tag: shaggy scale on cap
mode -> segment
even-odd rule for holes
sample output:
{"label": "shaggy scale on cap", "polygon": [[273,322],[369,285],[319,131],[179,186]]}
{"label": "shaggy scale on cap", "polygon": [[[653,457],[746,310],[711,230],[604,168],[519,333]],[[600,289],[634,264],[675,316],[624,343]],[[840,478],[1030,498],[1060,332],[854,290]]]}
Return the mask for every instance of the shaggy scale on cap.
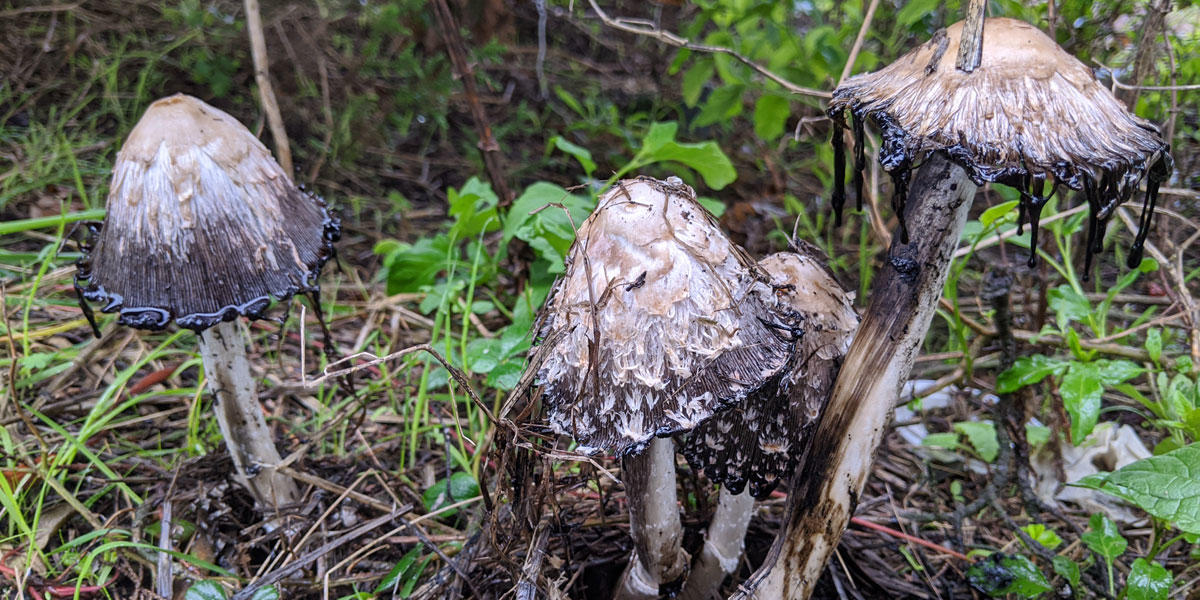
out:
{"label": "shaggy scale on cap", "polygon": [[620,182],[599,201],[598,207],[580,227],[567,260],[567,272],[555,285],[543,314],[539,337],[550,347],[538,372],[553,429],[573,436],[585,451],[605,450],[621,454],[638,452],[652,439],[693,429],[716,412],[763,385],[783,368],[793,344],[791,331],[776,328],[765,304],[772,301],[772,290],[752,260],[720,231],[714,218],[694,200],[694,192],[684,184],[642,178]]}
{"label": "shaggy scale on cap", "polygon": [[98,238],[79,263],[75,286],[85,300],[103,303],[102,312],[118,312],[121,325],[160,330],[171,322],[198,331],[241,315],[259,318],[272,300],[318,290],[317,275],[330,256],[339,233],[338,223],[329,217],[322,201],[298,189],[259,140],[233,117],[193,97],[179,94],[155,101],[133,129],[117,157],[107,202],[107,213]]}
{"label": "shaggy scale on cap", "polygon": [[[856,147],[855,180],[860,206],[862,195],[862,121],[869,117],[881,130],[880,164],[890,173],[896,186],[893,204],[896,214],[902,215],[912,163],[933,151],[943,151],[966,169],[976,183],[999,182],[1021,190],[1021,222],[1031,222],[1035,243],[1040,210],[1049,196],[1044,193],[1046,179],[1084,192],[1093,212],[1087,258],[1100,240],[1092,238],[1116,205],[1128,200],[1149,170],[1143,223],[1130,257],[1137,264],[1159,186],[1172,169],[1167,144],[1154,124],[1130,114],[1106,87],[1102,86],[1087,67],[1030,24],[1005,17],[985,20],[980,67],[968,73],[954,67],[963,26],[961,21],[939,32],[928,42],[879,71],[850,78],[836,89],[828,111],[838,124],[845,109],[852,113]],[[839,213],[844,200],[841,133],[834,132],[837,170],[833,203]]]}
{"label": "shaggy scale on cap", "polygon": [[825,258],[819,249],[800,241],[793,252],[782,252],[764,258],[758,265],[770,275],[781,312],[804,332],[798,348],[779,377],[732,407],[714,416],[691,433],[682,451],[694,469],[705,471],[709,478],[737,494],[748,484],[751,495],[762,500],[785,478],[793,473],[804,449],[807,436],[822,412],[833,386],[842,358],[848,349],[859,320],[853,306],[854,294],[845,291],[828,269]]}

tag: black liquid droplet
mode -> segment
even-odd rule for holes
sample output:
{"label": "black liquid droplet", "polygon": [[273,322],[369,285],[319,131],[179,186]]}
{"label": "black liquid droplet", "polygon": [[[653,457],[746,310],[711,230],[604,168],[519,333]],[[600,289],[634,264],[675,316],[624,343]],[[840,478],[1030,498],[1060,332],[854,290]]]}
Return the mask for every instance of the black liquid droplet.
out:
{"label": "black liquid droplet", "polygon": [[835,221],[835,226],[840,226],[842,222],[842,211],[845,201],[845,154],[843,134],[843,111],[839,111],[830,114],[833,125],[833,129],[831,142],[834,150],[834,182],[831,203],[834,211]]}
{"label": "black liquid droplet", "polygon": [[1044,173],[1037,175],[1026,175],[1024,178],[1027,183],[1027,188],[1022,193],[1022,198],[1028,198],[1029,207],[1027,212],[1027,216],[1030,223],[1030,254],[1027,265],[1031,268],[1035,267],[1037,263],[1037,251],[1041,212],[1046,202],[1045,191],[1045,185],[1046,177]]}
{"label": "black liquid droplet", "polygon": [[854,140],[854,155],[855,159],[854,170],[854,181],[856,197],[856,207],[860,212],[863,208],[863,196],[865,163],[864,122],[865,117],[858,115],[852,113],[851,118]]}
{"label": "black liquid droplet", "polygon": [[909,243],[909,238],[905,216],[905,211],[909,181],[911,174],[911,167],[906,159],[903,164],[898,168],[890,173],[893,181],[894,189],[892,201],[892,208],[899,221],[901,238],[901,242],[905,244]]}
{"label": "black liquid droplet", "polygon": [[1139,222],[1139,229],[1127,260],[1126,266],[1131,269],[1138,267],[1142,259],[1144,244],[1149,232],[1160,185],[1165,181],[1171,170],[1169,155],[1165,153],[1150,169],[1146,179],[1146,194],[1144,199],[1142,212]]}
{"label": "black liquid droplet", "polygon": [[1100,209],[1095,183],[1091,176],[1085,173],[1083,177],[1084,194],[1089,207],[1088,227],[1085,251],[1085,261],[1083,273],[1083,281],[1089,281],[1093,257],[1099,250],[1103,240],[1097,240],[1097,236],[1103,236],[1099,215]]}

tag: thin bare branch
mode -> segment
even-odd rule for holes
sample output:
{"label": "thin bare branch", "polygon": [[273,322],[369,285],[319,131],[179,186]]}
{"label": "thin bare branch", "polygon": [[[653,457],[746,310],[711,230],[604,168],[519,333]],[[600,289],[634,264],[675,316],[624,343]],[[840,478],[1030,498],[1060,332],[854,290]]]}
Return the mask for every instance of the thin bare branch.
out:
{"label": "thin bare branch", "polygon": [[795,94],[827,99],[832,97],[831,92],[800,86],[790,81],[732,49],[695,43],[674,33],[661,29],[641,20],[610,17],[597,3],[596,0],[589,0],[589,4],[604,24],[618,30],[652,38],[668,45],[693,51],[731,56],[760,74]]}

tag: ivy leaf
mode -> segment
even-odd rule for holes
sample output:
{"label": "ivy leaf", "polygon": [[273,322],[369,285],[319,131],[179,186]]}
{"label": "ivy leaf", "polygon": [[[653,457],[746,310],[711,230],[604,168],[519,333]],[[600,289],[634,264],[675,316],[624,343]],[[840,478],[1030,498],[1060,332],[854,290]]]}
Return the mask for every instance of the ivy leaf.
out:
{"label": "ivy leaf", "polygon": [[1092,515],[1089,521],[1090,530],[1079,537],[1090,549],[1106,559],[1110,562],[1124,553],[1127,548],[1127,541],[1120,533],[1116,524],[1103,514],[1097,513]]}
{"label": "ivy leaf", "polygon": [[1027,598],[1034,598],[1053,589],[1041,571],[1024,555],[1006,555],[1002,553],[995,553],[970,567],[967,572],[968,580],[973,587],[990,596],[997,597],[1014,594]]}
{"label": "ivy leaf", "polygon": [[954,423],[954,430],[965,436],[981,458],[990,463],[994,461],[998,455],[999,447],[995,426],[989,422],[968,422]]}
{"label": "ivy leaf", "polygon": [[1067,368],[1069,363],[1042,355],[1034,355],[1026,357],[1020,357],[1015,361],[1013,366],[1003,372],[997,377],[996,388],[997,393],[1010,393],[1024,387],[1038,383],[1047,376],[1062,374]]}
{"label": "ivy leaf", "polygon": [[1148,561],[1144,558],[1137,558],[1133,563],[1126,581],[1126,600],[1167,600],[1169,595],[1173,579],[1171,573],[1159,563]]}
{"label": "ivy leaf", "polygon": [[1194,443],[1164,454],[1136,461],[1114,472],[1091,475],[1073,484],[1105,492],[1129,501],[1154,516],[1172,523],[1184,533],[1200,534],[1200,443]]}
{"label": "ivy leaf", "polygon": [[1071,439],[1074,444],[1078,444],[1091,433],[1098,420],[1101,407],[1101,396],[1104,389],[1096,369],[1091,363],[1073,363],[1070,369],[1063,378],[1059,389],[1063,402],[1071,421]]}

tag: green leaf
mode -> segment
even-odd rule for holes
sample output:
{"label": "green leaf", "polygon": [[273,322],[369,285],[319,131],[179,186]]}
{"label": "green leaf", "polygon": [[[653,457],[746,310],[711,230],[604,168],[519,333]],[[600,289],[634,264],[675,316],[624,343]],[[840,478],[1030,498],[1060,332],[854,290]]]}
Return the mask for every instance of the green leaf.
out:
{"label": "green leaf", "polygon": [[[427,512],[433,512],[441,507],[452,503],[448,491],[448,479],[439,480],[422,494],[422,501]],[[455,511],[451,510],[440,515],[447,517],[453,515]]]}
{"label": "green leaf", "polygon": [[1091,313],[1091,306],[1086,298],[1078,293],[1067,284],[1062,284],[1048,291],[1047,295],[1049,307],[1056,312],[1058,329],[1065,331],[1068,324],[1073,321],[1081,321],[1087,318]]}
{"label": "green leaf", "polygon": [[705,197],[697,197],[696,200],[700,204],[710,213],[715,217],[719,219],[724,213],[727,207],[722,201],[713,198]]}
{"label": "green leaf", "polygon": [[461,241],[487,231],[499,229],[500,225],[496,207],[499,201],[491,186],[475,177],[470,177],[460,191],[450,187],[448,192],[449,214],[455,220],[449,232],[450,238],[456,241]]}
{"label": "green leaf", "polygon": [[1030,446],[1035,448],[1043,446],[1049,442],[1051,434],[1050,428],[1046,426],[1030,423],[1026,423],[1025,427],[1026,435],[1026,439]]}
{"label": "green leaf", "polygon": [[943,448],[953,450],[958,450],[961,446],[959,442],[958,434],[954,433],[932,433],[923,438],[921,444],[925,446]]}
{"label": "green leaf", "polygon": [[553,136],[550,141],[555,148],[572,156],[577,160],[585,172],[586,176],[590,178],[596,167],[590,151],[567,140],[561,136]]}
{"label": "green leaf", "polygon": [[1152,328],[1147,332],[1144,346],[1152,361],[1156,363],[1160,361],[1161,357],[1163,342],[1160,328]]}
{"label": "green leaf", "polygon": [[682,143],[674,141],[673,137],[678,124],[673,122],[654,124],[644,140],[638,159],[646,164],[657,162],[675,161],[695,170],[702,176],[708,186],[714,190],[722,188],[735,180],[737,174],[731,162],[716,143],[712,141],[697,143]]}
{"label": "green leaf", "polygon": [[953,427],[958,433],[963,434],[974,448],[981,458],[990,463],[994,461],[998,455],[999,447],[995,426],[989,422],[968,422],[955,423]]}
{"label": "green leaf", "polygon": [[526,362],[523,358],[516,358],[507,360],[499,365],[489,373],[485,383],[489,386],[504,391],[510,391],[515,388],[519,381],[525,370]]}
{"label": "green leaf", "polygon": [[642,147],[639,153],[652,153],[661,148],[669,142],[674,141],[678,128],[678,124],[672,120],[665,122],[656,122],[651,124],[649,129],[642,141]]}
{"label": "green leaf", "polygon": [[1200,443],[1194,443],[1164,454],[1136,461],[1114,472],[1093,475],[1078,481],[1074,485],[1096,489],[1122,498],[1136,505],[1152,515],[1172,523],[1182,531],[1200,535]]}
{"label": "green leaf", "polygon": [[1126,600],[1167,600],[1169,595],[1173,579],[1171,573],[1165,568],[1156,562],[1148,561],[1144,558],[1137,558],[1133,563],[1126,581]]}
{"label": "green leaf", "polygon": [[896,15],[896,20],[901,29],[907,29],[912,25],[935,10],[939,4],[938,0],[910,0]]}
{"label": "green leaf", "polygon": [[380,244],[376,246],[376,253],[386,253],[384,260],[384,269],[387,274],[387,294],[393,294],[418,291],[424,286],[433,284],[440,273],[448,270],[456,253],[448,235],[444,235],[422,238],[414,244],[401,243]]}
{"label": "green leaf", "polygon": [[280,592],[274,585],[268,585],[258,588],[251,596],[251,600],[278,600],[281,596]]}
{"label": "green leaf", "polygon": [[409,570],[421,554],[422,548],[417,546],[406,553],[380,581],[374,591],[375,594],[383,594],[391,591],[399,586],[405,573]]}
{"label": "green leaf", "polygon": [[575,238],[575,227],[580,226],[594,207],[594,201],[589,197],[572,194],[560,186],[545,182],[537,182],[528,187],[523,194],[514,201],[506,217],[501,244],[505,249],[514,237],[530,244],[541,258],[548,262],[549,269],[553,274],[565,271],[564,258]]}
{"label": "green leaf", "polygon": [[1023,531],[1039,544],[1048,549],[1053,550],[1059,546],[1063,540],[1051,529],[1040,523],[1034,523],[1022,527]]}
{"label": "green leaf", "polygon": [[465,500],[479,496],[480,490],[478,483],[472,475],[466,472],[458,471],[453,474],[450,479],[449,486],[450,495],[455,502]]}
{"label": "green leaf", "polygon": [[997,597],[1013,594],[1026,598],[1034,598],[1053,589],[1041,571],[1024,555],[1008,555],[1001,553],[995,553],[969,567],[967,572],[968,580],[972,586],[990,596]]}
{"label": "green leaf", "polygon": [[215,582],[210,580],[201,580],[189,587],[186,591],[184,596],[185,600],[226,600],[227,598],[225,591],[222,586]]}
{"label": "green leaf", "polygon": [[1052,564],[1054,572],[1066,579],[1073,589],[1079,589],[1081,577],[1081,573],[1079,565],[1068,557],[1062,555],[1053,557]]}
{"label": "green leaf", "polygon": [[1063,376],[1059,391],[1071,421],[1071,439],[1073,444],[1078,444],[1091,433],[1097,422],[1100,412],[1103,387],[1095,367],[1090,364],[1080,363],[1073,363],[1067,374]]}
{"label": "green leaf", "polygon": [[996,392],[1001,394],[1010,393],[1024,387],[1038,383],[1047,376],[1053,374],[1061,374],[1067,369],[1068,363],[1042,355],[1031,356],[1018,358],[1012,367],[1003,372],[997,377]]}
{"label": "green leaf", "polygon": [[711,60],[700,59],[686,70],[682,78],[681,92],[685,105],[689,108],[695,107],[704,89],[705,84],[712,78],[715,68]]}
{"label": "green leaf", "polygon": [[761,140],[772,141],[779,137],[784,132],[787,118],[790,114],[790,106],[787,97],[774,94],[763,94],[756,102],[754,113],[754,125],[756,134]]}
{"label": "green leaf", "polygon": [[703,127],[719,123],[726,123],[743,112],[742,98],[747,86],[740,84],[727,84],[716,89],[709,96],[694,122],[695,127]]}
{"label": "green leaf", "polygon": [[1090,363],[1095,367],[1098,376],[1102,384],[1107,387],[1114,386],[1140,375],[1146,370],[1130,360],[1121,360],[1099,359]]}
{"label": "green leaf", "polygon": [[1102,514],[1098,513],[1092,515],[1089,521],[1090,530],[1079,538],[1092,550],[1107,560],[1112,561],[1124,553],[1127,547],[1127,541],[1120,533],[1115,523]]}
{"label": "green leaf", "polygon": [[1019,204],[1019,201],[1013,201],[1005,202],[989,208],[982,213],[979,218],[980,223],[986,228],[998,220],[1013,213]]}

